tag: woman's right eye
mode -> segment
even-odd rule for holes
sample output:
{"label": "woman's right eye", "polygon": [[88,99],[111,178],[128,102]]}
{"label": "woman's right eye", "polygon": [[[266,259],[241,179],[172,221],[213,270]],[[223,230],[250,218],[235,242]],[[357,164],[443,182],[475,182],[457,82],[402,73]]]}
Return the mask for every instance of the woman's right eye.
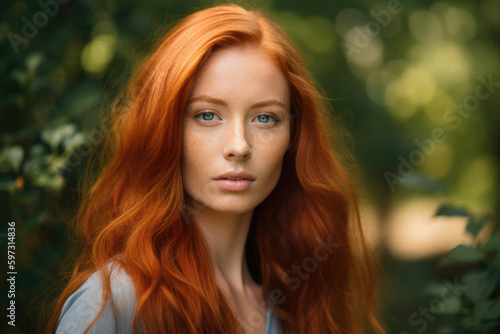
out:
{"label": "woman's right eye", "polygon": [[[212,112],[203,112],[199,114],[194,117],[204,121],[210,121],[214,119],[215,114]],[[201,119],[200,117],[201,115]]]}

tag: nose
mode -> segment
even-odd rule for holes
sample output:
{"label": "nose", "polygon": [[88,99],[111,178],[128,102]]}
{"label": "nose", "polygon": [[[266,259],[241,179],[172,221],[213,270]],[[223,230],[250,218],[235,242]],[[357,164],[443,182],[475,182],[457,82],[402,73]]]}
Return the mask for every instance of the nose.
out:
{"label": "nose", "polygon": [[244,121],[235,121],[228,125],[228,130],[224,139],[225,144],[223,153],[225,158],[229,160],[233,160],[242,161],[248,159],[251,153],[250,141],[248,137],[248,133]]}

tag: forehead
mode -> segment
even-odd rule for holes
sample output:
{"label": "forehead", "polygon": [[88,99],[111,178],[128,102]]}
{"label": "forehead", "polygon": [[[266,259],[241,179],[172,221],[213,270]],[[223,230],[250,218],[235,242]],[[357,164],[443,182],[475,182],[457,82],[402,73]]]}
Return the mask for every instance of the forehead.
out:
{"label": "forehead", "polygon": [[259,47],[249,44],[235,46],[219,49],[213,52],[206,62],[200,69],[196,75],[193,89],[191,95],[194,96],[200,94],[215,95],[220,98],[233,98],[254,99],[279,98],[285,103],[289,103],[289,92],[288,83],[284,75],[272,60]]}

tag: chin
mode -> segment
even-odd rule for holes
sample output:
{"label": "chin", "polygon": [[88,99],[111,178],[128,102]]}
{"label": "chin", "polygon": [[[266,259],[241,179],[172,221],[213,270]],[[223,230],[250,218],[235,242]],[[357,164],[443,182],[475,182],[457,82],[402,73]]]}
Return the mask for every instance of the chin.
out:
{"label": "chin", "polygon": [[216,204],[212,206],[208,205],[209,208],[215,211],[220,212],[236,214],[242,214],[250,212],[254,210],[258,203],[248,203],[247,201],[233,200],[227,200],[223,202],[221,200]]}

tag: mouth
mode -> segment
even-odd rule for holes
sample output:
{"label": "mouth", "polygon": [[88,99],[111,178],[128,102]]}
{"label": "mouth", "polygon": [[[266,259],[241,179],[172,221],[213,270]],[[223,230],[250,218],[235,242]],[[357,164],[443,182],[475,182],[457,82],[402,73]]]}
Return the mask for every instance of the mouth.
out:
{"label": "mouth", "polygon": [[220,179],[215,179],[215,181],[218,185],[220,187],[223,189],[230,191],[242,191],[248,189],[253,184],[254,180],[247,179],[241,178],[218,178]]}
{"label": "mouth", "polygon": [[245,180],[253,181],[254,180],[243,178],[219,178],[215,180],[230,180],[234,181]]}

